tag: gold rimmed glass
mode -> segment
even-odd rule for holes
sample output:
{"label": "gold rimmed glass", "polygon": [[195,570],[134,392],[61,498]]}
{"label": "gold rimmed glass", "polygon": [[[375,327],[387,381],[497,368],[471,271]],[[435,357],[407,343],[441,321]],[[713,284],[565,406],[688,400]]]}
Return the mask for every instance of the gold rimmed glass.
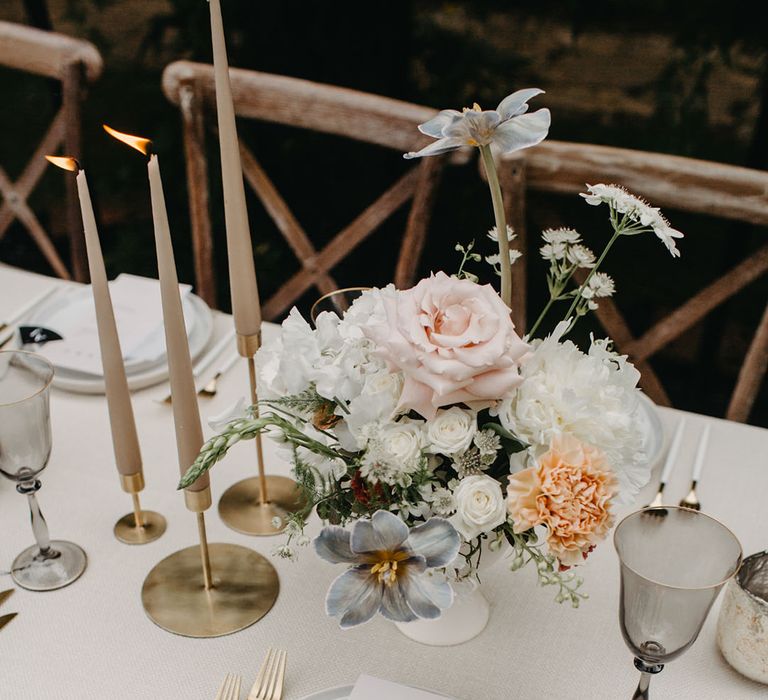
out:
{"label": "gold rimmed glass", "polygon": [[310,313],[310,317],[313,324],[321,313],[325,311],[329,311],[336,314],[341,317],[348,309],[351,305],[362,293],[371,289],[370,287],[350,287],[339,289],[324,295],[317,299],[311,308]]}
{"label": "gold rimmed glass", "polygon": [[28,497],[32,527],[36,543],[19,554],[13,562],[11,573],[14,580],[21,587],[37,591],[53,590],[68,585],[81,575],[86,565],[86,555],[80,547],[70,542],[50,539],[47,526],[35,495],[42,485],[38,477],[48,463],[52,445],[49,398],[54,369],[46,359],[33,353],[22,351],[0,351],[0,474],[16,483],[17,492]]}
{"label": "gold rimmed glass", "polygon": [[663,669],[664,664],[685,652],[695,642],[711,607],[724,584],[737,572],[742,560],[742,549],[735,535],[717,520],[703,513],[685,508],[665,506],[665,517],[647,517],[649,508],[630,514],[619,523],[614,534],[614,543],[621,563],[621,587],[619,613],[622,634],[627,645],[635,656],[635,666],[641,673],[641,679],[633,698],[639,700],[649,698],[650,677]]}

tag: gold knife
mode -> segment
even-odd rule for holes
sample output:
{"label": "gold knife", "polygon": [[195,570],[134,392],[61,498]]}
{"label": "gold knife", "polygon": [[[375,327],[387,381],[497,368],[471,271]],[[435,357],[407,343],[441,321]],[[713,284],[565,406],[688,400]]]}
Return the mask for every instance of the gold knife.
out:
{"label": "gold knife", "polygon": [[0,616],[0,631],[12,620],[16,617],[17,613],[13,612],[14,613],[10,613]]}
{"label": "gold knife", "polygon": [[0,591],[0,605],[1,605],[14,593],[15,589],[9,589],[4,591]]}

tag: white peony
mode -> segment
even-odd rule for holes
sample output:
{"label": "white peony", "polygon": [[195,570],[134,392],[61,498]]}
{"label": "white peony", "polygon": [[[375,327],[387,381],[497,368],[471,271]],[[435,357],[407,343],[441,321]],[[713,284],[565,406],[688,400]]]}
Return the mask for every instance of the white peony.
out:
{"label": "white peony", "polygon": [[428,452],[450,455],[464,451],[471,445],[477,429],[475,413],[455,406],[448,409],[437,411],[436,417],[427,423],[427,448]]}
{"label": "white peony", "polygon": [[640,374],[627,358],[609,351],[607,340],[593,340],[588,354],[583,353],[572,341],[559,342],[568,324],[562,321],[548,338],[532,343],[533,352],[522,368],[523,382],[512,399],[501,402],[492,412],[497,413],[502,425],[531,446],[532,456],[538,456],[548,450],[553,438],[563,435],[570,435],[601,450],[616,473],[620,488],[618,502],[629,503],[638,491],[649,480],[650,470],[643,448],[643,434],[638,428],[636,413],[639,409],[639,391],[636,387]]}
{"label": "white peony", "polygon": [[489,532],[506,521],[507,515],[506,502],[500,485],[498,481],[486,475],[471,475],[461,480],[453,493],[457,511],[449,520],[466,541],[473,539],[484,533]]}

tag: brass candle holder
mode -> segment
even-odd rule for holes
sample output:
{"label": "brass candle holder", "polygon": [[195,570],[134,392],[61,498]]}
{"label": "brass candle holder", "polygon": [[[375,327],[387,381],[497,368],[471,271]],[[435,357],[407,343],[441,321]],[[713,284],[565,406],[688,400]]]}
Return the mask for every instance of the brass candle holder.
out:
{"label": "brass candle holder", "polygon": [[266,558],[251,549],[239,545],[224,543],[208,543],[205,522],[205,511],[211,504],[210,488],[199,491],[184,491],[187,508],[196,512],[199,543],[176,552],[161,560],[150,572],[144,582],[141,595],[143,607],[151,620],[165,630],[183,636],[199,638],[219,637],[239,631],[258,621],[271,609],[279,593],[279,580],[276,570]]}
{"label": "brass candle holder", "polygon": [[133,511],[120,518],[114,526],[114,535],[120,541],[127,544],[144,544],[155,541],[166,531],[167,523],[163,515],[153,511],[142,510],[139,494],[144,488],[144,475],[140,472],[132,475],[120,475],[123,490],[131,494],[133,502]]}
{"label": "brass candle holder", "polygon": [[[303,504],[302,495],[295,481],[287,477],[266,474],[263,453],[262,437],[259,432],[255,438],[258,475],[237,482],[225,491],[218,504],[219,515],[228,527],[240,533],[258,536],[268,536],[278,534],[285,528],[286,515],[301,508]],[[251,403],[254,407],[255,415],[258,416],[258,400],[255,365],[255,355],[260,345],[260,335],[256,334],[248,336],[237,334],[238,353],[246,359],[248,367]],[[275,525],[276,517],[280,519],[280,525]]]}

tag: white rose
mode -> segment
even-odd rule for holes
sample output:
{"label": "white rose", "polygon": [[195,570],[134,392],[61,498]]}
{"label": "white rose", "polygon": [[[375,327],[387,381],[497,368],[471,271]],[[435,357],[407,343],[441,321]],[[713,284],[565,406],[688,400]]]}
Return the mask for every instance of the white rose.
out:
{"label": "white rose", "polygon": [[475,413],[457,407],[453,407],[446,410],[438,410],[436,417],[427,423],[427,441],[429,445],[428,452],[447,454],[455,454],[468,448],[471,444],[477,429]]}
{"label": "white rose", "polygon": [[422,451],[424,442],[422,428],[423,422],[403,418],[399,422],[386,425],[381,432],[381,440],[382,446],[391,457],[402,469],[410,471],[417,469],[422,460]]}
{"label": "white rose", "polygon": [[454,495],[457,510],[456,514],[449,519],[452,525],[457,529],[464,539],[468,541],[492,530],[503,523],[507,517],[506,503],[499,482],[487,475],[471,475],[461,480],[455,490]]}

